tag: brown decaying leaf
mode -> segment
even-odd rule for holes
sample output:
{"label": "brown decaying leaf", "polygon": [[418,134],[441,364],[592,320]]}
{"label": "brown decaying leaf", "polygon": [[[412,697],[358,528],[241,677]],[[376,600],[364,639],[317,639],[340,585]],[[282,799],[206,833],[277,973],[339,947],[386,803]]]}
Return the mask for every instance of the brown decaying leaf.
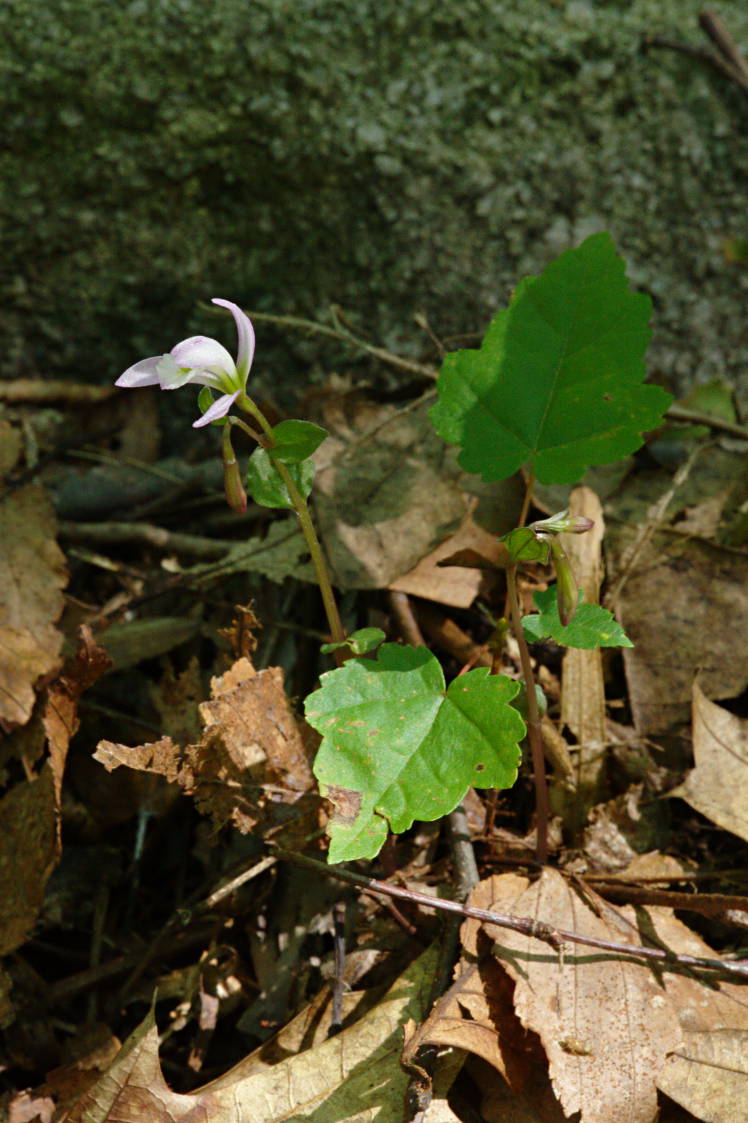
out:
{"label": "brown decaying leaf", "polygon": [[693,689],[693,748],[696,765],[680,786],[672,790],[669,795],[683,798],[696,810],[724,829],[748,842],[748,722],[710,701],[695,682]]}
{"label": "brown decaying leaf", "polygon": [[400,411],[362,403],[347,425],[341,423],[316,454],[315,508],[324,545],[338,583],[344,588],[386,588],[412,568],[461,523],[468,504],[458,482],[460,472],[448,448],[437,438],[428,418],[426,403]]}
{"label": "brown decaying leaf", "polygon": [[161,775],[194,796],[200,811],[211,816],[218,827],[231,822],[244,833],[252,831],[267,810],[296,802],[314,786],[304,742],[284,690],[282,670],[270,667],[257,673],[248,658],[240,658],[223,675],[211,681],[212,699],[198,706],[204,727],[201,741],[181,748],[169,737],[134,748],[106,741],[100,742],[93,757],[111,771],[121,765]]}
{"label": "brown decaying leaf", "polygon": [[[415,567],[392,583],[390,589],[421,597],[452,607],[469,608],[476,596],[490,588],[498,568],[507,555],[506,549],[495,536],[484,530],[473,521],[472,515],[468,514],[456,532],[447,538],[426,556],[419,561]],[[445,564],[451,557],[466,552],[477,555],[484,561],[483,572],[479,569],[465,567],[459,561],[452,565]]]}
{"label": "brown decaying leaf", "polygon": [[[575,945],[560,956],[536,940],[469,920],[463,928],[463,943],[470,954],[479,952],[479,931],[493,939],[496,956],[515,983],[514,1008],[524,1028],[538,1034],[547,1055],[552,1086],[566,1115],[580,1112],[583,1123],[652,1123],[656,1112],[656,1079],[667,1053],[680,1045],[681,1033],[676,1015],[661,984],[647,965]],[[611,930],[611,924],[595,915],[556,871],[546,869],[535,884],[511,874],[481,882],[471,896],[470,905],[534,918],[593,937],[638,943],[636,927]],[[620,910],[620,915],[633,917],[634,913]]]}
{"label": "brown decaying leaf", "polygon": [[693,680],[698,672],[700,686],[709,696],[726,698],[740,695],[748,680],[748,646],[742,640],[748,630],[748,558],[732,553],[719,553],[702,543],[657,536],[652,545],[660,550],[643,558],[623,588],[619,603],[619,618],[635,647],[623,651],[629,694],[636,727],[641,734],[657,735],[688,719]]}
{"label": "brown decaying leaf", "polygon": [[[669,1055],[656,1081],[660,1089],[698,1118],[711,1123],[734,1123],[748,1116],[748,987],[724,981],[704,985],[687,972],[681,974],[669,973],[664,976],[665,987],[679,1018],[683,1031],[683,1043]],[[664,946],[683,954],[710,956],[714,954],[707,944],[668,910],[652,908],[651,913],[657,935]]]}
{"label": "brown decaying leaf", "polygon": [[49,688],[41,722],[47,735],[48,757],[38,775],[15,785],[0,801],[0,838],[4,839],[0,852],[0,899],[3,903],[0,919],[0,954],[6,954],[22,944],[35,923],[43,900],[46,883],[60,856],[60,802],[63,771],[70,741],[78,727],[77,708],[80,694],[91,685],[110,664],[105,653],[95,645],[88,629],[82,628],[77,654],[67,663],[63,674]]}
{"label": "brown decaying leaf", "polygon": [[0,505],[0,675],[0,720],[12,724],[22,724],[29,720],[34,702],[34,684],[56,666],[62,643],[62,635],[55,626],[63,607],[62,589],[67,581],[65,559],[55,540],[56,522],[51,502],[44,488],[30,484],[4,496]]}
{"label": "brown decaying leaf", "polygon": [[134,1032],[106,1073],[66,1116],[66,1123],[146,1120],[150,1123],[178,1123],[189,1120],[201,1123],[278,1123],[287,1119],[344,1120],[361,1123],[401,1123],[407,1078],[399,1063],[403,1027],[408,1020],[423,1017],[436,960],[436,949],[430,949],[411,965],[370,1012],[336,1036],[268,1068],[258,1068],[252,1055],[231,1071],[192,1094],[173,1093],[165,1083],[158,1060],[158,1032],[151,1012]]}

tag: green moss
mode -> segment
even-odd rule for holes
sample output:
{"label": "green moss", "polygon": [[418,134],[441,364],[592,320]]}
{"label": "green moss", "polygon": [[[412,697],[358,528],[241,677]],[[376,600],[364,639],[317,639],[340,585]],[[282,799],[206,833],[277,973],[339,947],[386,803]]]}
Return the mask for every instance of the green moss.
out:
{"label": "green moss", "polygon": [[[645,34],[658,33],[699,43],[698,2],[676,0],[567,3],[401,0],[132,0],[6,0],[0,12],[0,84],[6,144],[1,158],[6,376],[33,371],[106,381],[139,356],[156,353],[194,330],[222,334],[224,325],[195,304],[218,294],[254,307],[318,316],[332,300],[345,306],[374,339],[407,352],[424,344],[409,314],[424,310],[438,334],[480,332],[521,275],[537,272],[559,251],[596,229],[609,228],[632,265],[632,278],[656,300],[656,336],[651,358],[660,377],[676,386],[720,376],[735,377],[748,366],[742,309],[748,272],[724,259],[722,239],[746,234],[744,96],[726,80],[683,55],[640,49]],[[262,331],[256,371],[271,383],[314,355],[316,345]],[[719,11],[738,42],[748,49],[748,12],[741,0],[725,0]]]}

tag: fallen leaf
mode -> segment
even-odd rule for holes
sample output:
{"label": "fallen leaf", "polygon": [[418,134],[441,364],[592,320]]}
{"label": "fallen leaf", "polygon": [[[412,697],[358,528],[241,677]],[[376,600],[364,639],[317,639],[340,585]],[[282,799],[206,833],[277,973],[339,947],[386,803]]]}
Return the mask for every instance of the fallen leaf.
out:
{"label": "fallen leaf", "polygon": [[61,855],[60,808],[62,780],[69,742],[78,728],[77,708],[80,694],[95,681],[109,664],[105,654],[94,643],[88,629],[83,628],[77,653],[66,665],[63,673],[49,688],[41,722],[47,735],[48,757],[37,775],[12,787],[0,801],[0,838],[4,839],[0,852],[0,899],[4,902],[0,918],[0,954],[6,954],[22,944],[33,927],[43,902],[46,883]]}
{"label": "fallen leaf", "polygon": [[344,588],[386,588],[410,570],[461,523],[468,505],[458,483],[460,472],[451,453],[432,429],[426,403],[404,410],[381,410],[378,422],[373,422],[371,407],[364,406],[344,430],[341,426],[316,454],[315,508],[323,541],[338,583]]}
{"label": "fallen leaf", "polygon": [[[391,584],[391,589],[438,602],[451,607],[468,608],[480,593],[486,593],[494,583],[498,567],[507,553],[506,548],[496,537],[478,526],[469,513],[457,531],[448,537],[426,556],[419,561],[415,567]],[[480,556],[489,572],[458,565],[444,565],[444,560],[453,555],[459,556],[461,551],[471,551]],[[493,564],[493,576],[489,568]]]}
{"label": "fallen leaf", "polygon": [[56,522],[51,502],[45,490],[38,485],[29,485],[5,495],[0,503],[0,542],[4,543],[0,557],[0,719],[11,724],[24,724],[30,717],[34,702],[34,686],[40,677],[49,673],[57,664],[63,637],[55,625],[63,607],[62,589],[67,581],[65,559],[55,540]]}
{"label": "fallen leaf", "polygon": [[[682,1026],[683,1038],[682,1044],[670,1052],[657,1080],[658,1087],[679,1104],[707,1123],[733,1123],[748,1116],[748,1002],[745,986],[721,980],[703,981],[687,970],[679,972],[674,969],[663,976],[666,989]],[[657,936],[662,945],[677,953],[716,958],[715,953],[701,938],[666,909],[654,908],[649,910]]]}
{"label": "fallen leaf", "polygon": [[682,1047],[671,1054],[658,1082],[660,1089],[699,1119],[711,1123],[734,1123],[741,1118],[748,1118],[748,1030],[724,1029],[705,1033],[685,1032]]}
{"label": "fallen leaf", "polygon": [[102,740],[93,756],[109,771],[123,765],[132,769],[158,774],[193,796],[200,811],[211,816],[218,827],[230,822],[245,834],[253,830],[267,807],[269,814],[280,815],[284,804],[294,804],[314,786],[304,741],[283,687],[283,674],[279,667],[256,671],[248,658],[242,657],[220,677],[211,680],[212,699],[198,705],[204,731],[199,742],[181,747],[168,737],[135,748]]}
{"label": "fallen leaf", "polygon": [[684,782],[669,792],[669,796],[678,796],[719,826],[748,841],[748,721],[740,718],[709,700],[695,682],[693,688],[693,748],[696,767],[688,773]]}
{"label": "fallen leaf", "polygon": [[698,541],[676,542],[655,538],[665,552],[632,574],[621,592],[619,617],[634,647],[623,652],[630,698],[636,729],[644,735],[662,734],[688,718],[692,684],[697,673],[703,690],[716,697],[734,697],[742,692],[748,680],[748,648],[739,641],[748,629],[748,559],[736,554],[718,553]]}
{"label": "fallen leaf", "polygon": [[420,1019],[424,1014],[436,960],[436,948],[429,949],[400,976],[377,1006],[356,1023],[321,1044],[260,1071],[250,1056],[245,1076],[242,1062],[218,1079],[189,1095],[172,1092],[164,1081],[158,1058],[158,1033],[152,1011],[130,1037],[106,1073],[66,1116],[66,1123],[102,1123],[106,1121],[147,1119],[149,1123],[180,1123],[194,1120],[215,1123],[278,1123],[282,1120],[311,1118],[321,1123],[342,1119],[355,1123],[399,1123],[403,1117],[403,1099],[408,1080],[399,1063],[403,1027],[409,1018]]}
{"label": "fallen leaf", "polygon": [[[480,930],[494,941],[494,954],[515,983],[514,1008],[524,1028],[538,1034],[547,1055],[552,1086],[567,1116],[580,1111],[580,1123],[653,1123],[657,1106],[655,1081],[669,1051],[679,1046],[681,1033],[676,1016],[661,984],[647,965],[578,945],[566,947],[561,955],[534,939],[470,920],[463,927],[463,942],[468,952],[477,955]],[[477,886],[468,902],[475,907],[536,918],[554,926],[603,939],[638,943],[636,926],[619,929],[597,916],[555,870],[545,869],[536,884],[512,874],[489,879]],[[633,910],[621,909],[619,916],[634,918]]]}

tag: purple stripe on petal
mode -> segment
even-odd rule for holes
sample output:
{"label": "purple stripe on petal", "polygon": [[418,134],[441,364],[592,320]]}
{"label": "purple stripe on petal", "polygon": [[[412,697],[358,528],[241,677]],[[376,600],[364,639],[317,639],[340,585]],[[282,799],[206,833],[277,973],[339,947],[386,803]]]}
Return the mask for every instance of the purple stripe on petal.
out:
{"label": "purple stripe on petal", "polygon": [[242,391],[238,390],[231,394],[222,396],[215,401],[198,420],[193,423],[194,428],[205,426],[211,422],[227,415],[232,405]]}
{"label": "purple stripe on petal", "polygon": [[255,348],[255,333],[250,319],[235,303],[218,298],[213,298],[211,302],[227,309],[233,314],[236,325],[238,336],[238,346],[236,368],[242,385],[246,386],[247,379],[253,360]]}
{"label": "purple stripe on petal", "polygon": [[163,357],[159,355],[147,358],[136,363],[130,367],[116,380],[115,385],[124,388],[137,388],[159,384],[160,380],[156,367]]}

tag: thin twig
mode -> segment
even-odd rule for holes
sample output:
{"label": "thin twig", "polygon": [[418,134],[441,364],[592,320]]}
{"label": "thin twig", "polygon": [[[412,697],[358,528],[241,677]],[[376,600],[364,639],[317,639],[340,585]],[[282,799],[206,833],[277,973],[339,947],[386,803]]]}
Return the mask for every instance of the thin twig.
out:
{"label": "thin twig", "polygon": [[[439,372],[431,366],[406,359],[385,349],[369,343],[341,326],[331,327],[300,317],[288,315],[280,315],[251,311],[248,316],[255,321],[276,324],[283,327],[290,327],[344,341],[390,365],[430,379],[435,379]],[[339,318],[336,323],[341,324]]]}
{"label": "thin twig", "polygon": [[223,540],[174,532],[152,524],[137,522],[78,522],[62,520],[58,524],[58,532],[63,539],[73,542],[86,542],[104,545],[119,543],[143,543],[161,550],[170,551],[208,560],[222,558],[237,546],[237,541],[229,539]]}
{"label": "thin twig", "polygon": [[668,964],[700,968],[748,978],[748,960],[728,961],[703,957],[697,957],[645,946],[605,940],[562,929],[532,918],[497,913],[407,889],[360,875],[337,866],[330,866],[299,853],[278,848],[273,851],[278,858],[356,886],[368,892],[403,899],[412,903],[449,912],[495,925],[541,941],[558,950],[568,943],[597,948],[606,951],[631,957],[647,959]]}

